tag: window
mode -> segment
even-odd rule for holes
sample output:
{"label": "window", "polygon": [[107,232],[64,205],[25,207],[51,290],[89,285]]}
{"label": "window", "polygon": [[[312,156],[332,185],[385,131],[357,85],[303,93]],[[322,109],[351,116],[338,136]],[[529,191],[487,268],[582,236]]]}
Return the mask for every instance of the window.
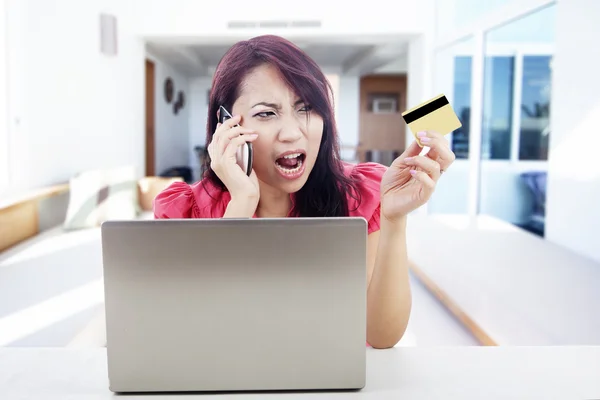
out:
{"label": "window", "polygon": [[469,151],[470,118],[471,98],[471,79],[472,73],[471,69],[472,59],[470,56],[457,56],[454,60],[454,73],[453,108],[458,117],[461,122],[462,126],[452,133],[452,149],[457,159],[468,159]]}
{"label": "window", "polygon": [[551,56],[525,56],[523,60],[523,68],[521,106],[520,114],[521,114],[519,138],[519,160],[547,160],[550,129],[550,98],[551,76]]}
{"label": "window", "polygon": [[399,107],[398,103],[399,93],[370,93],[368,96],[368,111],[375,113],[386,113],[386,114],[399,112]]}
{"label": "window", "polygon": [[555,6],[549,6],[523,16],[486,32],[484,38],[485,54],[483,89],[482,141],[478,197],[478,213],[487,214],[543,235],[544,225],[546,163],[548,150],[550,111],[551,57],[553,53]]}
{"label": "window", "polygon": [[485,64],[482,139],[481,159],[500,159],[509,160],[511,153],[511,136],[513,91],[514,57],[494,56],[486,58]]}

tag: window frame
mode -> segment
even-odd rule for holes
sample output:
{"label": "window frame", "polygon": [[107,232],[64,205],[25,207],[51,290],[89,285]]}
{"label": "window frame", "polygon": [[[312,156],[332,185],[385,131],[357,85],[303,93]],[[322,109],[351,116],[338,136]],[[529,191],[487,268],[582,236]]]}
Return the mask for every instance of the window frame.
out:
{"label": "window frame", "polygon": [[[485,58],[488,54],[486,42],[486,36],[489,32],[543,10],[556,5],[557,0],[520,0],[496,8],[491,12],[465,27],[459,27],[450,32],[446,32],[442,35],[434,34],[433,60],[445,50],[461,43],[470,41],[474,42],[471,69],[471,104],[468,159],[457,160],[457,162],[467,162],[469,166],[467,215],[474,216],[479,215],[479,206],[481,183],[481,148],[483,113],[485,66]],[[520,140],[520,97],[522,93],[522,72],[523,57],[516,57],[513,78],[519,81],[518,103],[514,101],[516,94],[513,87],[513,103],[511,133],[511,154],[509,160],[484,160],[488,163],[500,164],[505,163],[516,168],[532,167],[542,170],[547,170],[547,160],[518,160],[518,146],[514,146],[514,141]],[[525,44],[519,44],[519,51],[528,55],[535,55],[543,45],[535,44],[536,49],[531,49]],[[435,68],[443,68],[435,65],[432,73],[436,73]],[[517,126],[517,134],[513,135],[515,126]],[[435,26],[441,26],[437,20]],[[517,62],[520,67],[517,71]],[[439,2],[448,0],[435,0]],[[517,113],[519,118],[514,118]],[[554,55],[553,49],[550,55]]]}

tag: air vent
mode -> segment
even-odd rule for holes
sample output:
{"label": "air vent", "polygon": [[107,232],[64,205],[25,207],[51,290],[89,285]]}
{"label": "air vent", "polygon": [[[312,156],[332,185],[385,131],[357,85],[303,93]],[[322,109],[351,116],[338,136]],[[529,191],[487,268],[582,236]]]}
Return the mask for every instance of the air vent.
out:
{"label": "air vent", "polygon": [[291,21],[271,20],[266,21],[230,21],[227,25],[229,29],[245,29],[274,28],[320,28],[322,25],[321,21],[315,20],[297,20]]}
{"label": "air vent", "polygon": [[239,29],[244,29],[255,28],[257,24],[256,22],[242,21],[232,21],[228,23],[228,28]]}
{"label": "air vent", "polygon": [[290,23],[288,23],[284,21],[262,21],[258,23],[258,27],[263,28],[287,28],[289,24]]}
{"label": "air vent", "polygon": [[306,21],[292,21],[291,23],[291,27],[300,28],[320,28],[322,25],[321,21],[312,20],[308,20]]}

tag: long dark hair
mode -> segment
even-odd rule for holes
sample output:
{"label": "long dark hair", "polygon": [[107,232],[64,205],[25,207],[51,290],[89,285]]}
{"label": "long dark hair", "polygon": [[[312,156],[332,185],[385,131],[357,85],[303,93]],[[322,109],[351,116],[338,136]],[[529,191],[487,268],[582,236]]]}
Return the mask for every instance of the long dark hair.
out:
{"label": "long dark hair", "polygon": [[[352,178],[345,175],[340,155],[337,131],[332,103],[333,92],[327,79],[319,67],[306,53],[286,39],[272,35],[264,35],[237,43],[229,49],[220,61],[214,74],[209,100],[206,145],[210,144],[217,124],[217,110],[221,104],[230,110],[240,93],[240,84],[247,74],[260,65],[267,63],[277,68],[285,81],[305,103],[310,104],[314,112],[322,117],[324,122],[323,133],[319,151],[314,167],[304,186],[294,196],[294,208],[290,214],[300,217],[319,217],[348,216],[349,208],[346,193],[357,199],[358,191]],[[210,158],[207,157],[204,167],[207,179],[225,191],[225,186],[210,168]]]}

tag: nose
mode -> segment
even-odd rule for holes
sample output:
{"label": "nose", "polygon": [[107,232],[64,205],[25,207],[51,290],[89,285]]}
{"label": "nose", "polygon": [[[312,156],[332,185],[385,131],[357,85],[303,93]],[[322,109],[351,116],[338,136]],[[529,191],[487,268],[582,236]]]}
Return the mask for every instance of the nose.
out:
{"label": "nose", "polygon": [[291,143],[298,141],[302,137],[303,133],[303,127],[302,122],[306,122],[290,116],[282,119],[282,122],[279,131],[278,136],[278,140],[282,142],[286,142]]}

